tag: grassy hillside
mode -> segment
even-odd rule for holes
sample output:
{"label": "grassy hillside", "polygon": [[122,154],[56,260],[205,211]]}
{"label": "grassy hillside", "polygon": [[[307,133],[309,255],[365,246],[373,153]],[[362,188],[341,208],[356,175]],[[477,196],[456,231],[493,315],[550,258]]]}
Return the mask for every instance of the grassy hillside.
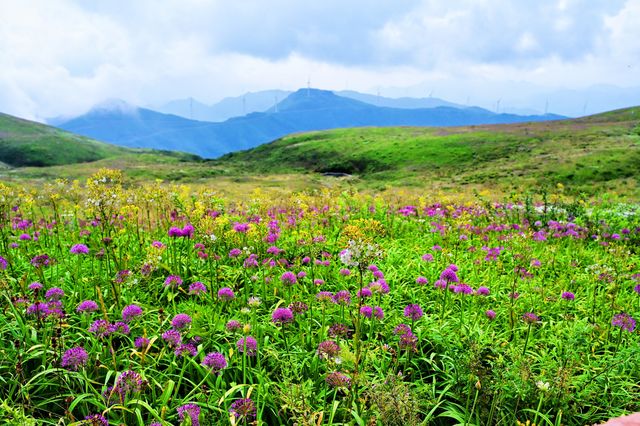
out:
{"label": "grassy hillside", "polygon": [[15,167],[23,167],[27,166],[38,167],[56,166],[92,162],[112,158],[125,158],[131,156],[136,157],[141,155],[150,156],[155,158],[162,157],[193,161],[199,159],[196,155],[124,148],[100,142],[49,126],[0,113],[0,163]]}
{"label": "grassy hillside", "polygon": [[459,184],[506,186],[553,185],[560,183],[588,192],[614,187],[635,188],[640,171],[640,108],[636,107],[579,119],[548,122],[437,128],[420,128],[408,127],[341,129],[292,135],[248,151],[229,154],[214,162],[214,164],[254,173],[294,172],[335,172],[357,175],[372,184],[378,183],[405,186],[439,183],[443,186],[452,188]]}

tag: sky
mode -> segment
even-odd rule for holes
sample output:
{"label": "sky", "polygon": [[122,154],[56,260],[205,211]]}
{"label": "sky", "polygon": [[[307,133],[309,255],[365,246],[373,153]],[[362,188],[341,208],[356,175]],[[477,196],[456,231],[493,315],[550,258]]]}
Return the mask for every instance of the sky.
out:
{"label": "sky", "polygon": [[308,85],[329,90],[353,90],[390,96],[436,97],[492,109],[508,107],[563,112],[563,103],[587,113],[640,102],[640,0],[207,0],[0,0],[0,111],[30,119],[78,115],[104,99],[119,98],[140,106],[160,105],[171,100],[191,97],[208,104],[247,92],[271,89],[294,90]]}

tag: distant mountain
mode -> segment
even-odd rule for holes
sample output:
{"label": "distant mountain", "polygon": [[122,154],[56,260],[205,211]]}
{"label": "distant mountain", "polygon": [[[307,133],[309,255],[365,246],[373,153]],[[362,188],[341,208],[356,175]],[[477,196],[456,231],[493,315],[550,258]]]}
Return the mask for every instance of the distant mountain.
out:
{"label": "distant mountain", "polygon": [[64,165],[90,162],[112,158],[121,158],[125,156],[135,156],[139,154],[151,154],[168,157],[182,158],[191,161],[197,160],[195,156],[187,154],[160,152],[146,150],[130,149],[101,142],[50,126],[0,113],[0,162],[15,167],[23,167],[27,166],[38,167]]}
{"label": "distant mountain", "polygon": [[84,115],[61,124],[61,128],[102,140],[126,146],[186,151],[210,158],[216,157],[228,152],[251,148],[289,134],[304,131],[351,127],[374,126],[442,126],[509,123],[531,121],[543,121],[563,118],[555,115],[533,116],[521,116],[509,114],[496,114],[484,109],[474,107],[461,109],[445,106],[433,108],[407,109],[374,106],[357,100],[339,96],[329,91],[314,89],[300,89],[279,102],[273,110],[261,113],[256,112],[219,123],[197,121],[144,109],[118,104],[113,108],[95,108]]}
{"label": "distant mountain", "polygon": [[336,95],[353,99],[373,105],[378,106],[385,107],[409,109],[432,108],[443,106],[458,108],[465,108],[465,106],[446,101],[441,99],[432,97],[424,98],[403,97],[397,98],[391,98],[345,90],[336,92]]}
{"label": "distant mountain", "polygon": [[175,115],[194,120],[213,122],[221,122],[234,117],[243,116],[255,112],[263,112],[268,110],[285,98],[291,93],[290,91],[274,90],[266,90],[268,91],[250,92],[241,96],[225,98],[213,105],[206,105],[191,98],[173,101],[154,109],[159,112]]}

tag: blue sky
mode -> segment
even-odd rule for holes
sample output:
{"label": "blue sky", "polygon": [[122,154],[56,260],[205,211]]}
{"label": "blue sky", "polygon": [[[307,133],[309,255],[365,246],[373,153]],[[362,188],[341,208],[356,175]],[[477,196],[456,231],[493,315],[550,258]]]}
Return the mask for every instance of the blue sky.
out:
{"label": "blue sky", "polygon": [[[314,87],[336,90],[348,89],[391,96],[435,96],[458,102],[491,107],[499,98],[503,105],[537,109],[551,96],[559,109],[561,100],[550,95],[562,89],[565,97],[582,96],[577,102],[590,110],[606,107],[597,97],[585,98],[585,89],[595,85],[613,85],[624,88],[640,88],[640,0],[412,0],[325,0],[321,1],[275,0],[206,1],[202,0],[75,0],[0,0],[0,111],[31,118],[78,114],[105,98],[121,98],[139,105],[153,105],[191,96],[208,103],[249,91],[272,89],[292,90],[306,85],[308,78]],[[618,99],[619,103],[632,102],[628,96]]]}

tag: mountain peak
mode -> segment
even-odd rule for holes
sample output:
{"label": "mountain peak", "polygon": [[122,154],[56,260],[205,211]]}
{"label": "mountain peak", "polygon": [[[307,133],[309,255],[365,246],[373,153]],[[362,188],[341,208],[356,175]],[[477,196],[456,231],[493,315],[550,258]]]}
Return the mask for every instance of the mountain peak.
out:
{"label": "mountain peak", "polygon": [[301,88],[291,94],[277,105],[277,110],[280,112],[291,110],[317,110],[331,108],[350,108],[367,106],[361,102],[336,95],[333,91],[311,88]]}

